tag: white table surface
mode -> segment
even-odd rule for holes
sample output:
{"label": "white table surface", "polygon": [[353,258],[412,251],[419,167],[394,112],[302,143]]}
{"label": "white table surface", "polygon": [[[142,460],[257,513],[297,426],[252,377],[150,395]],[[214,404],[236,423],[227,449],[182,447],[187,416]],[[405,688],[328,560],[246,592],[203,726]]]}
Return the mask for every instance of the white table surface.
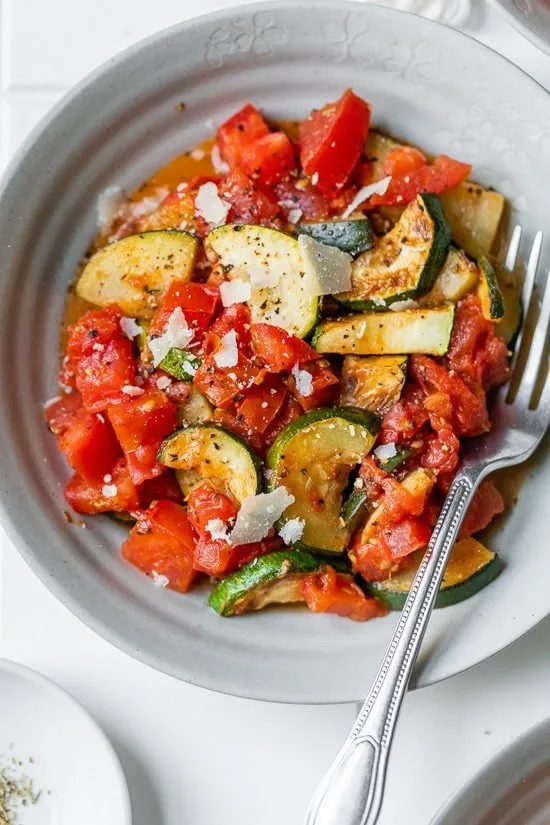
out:
{"label": "white table surface", "polygon": [[[348,730],[356,710],[354,706],[319,707],[281,706],[235,699],[196,689],[149,669],[101,640],[60,605],[23,563],[8,540],[0,534],[2,570],[0,653],[49,675],[84,704],[106,731],[122,761],[133,801],[134,825],[301,825],[310,794]],[[505,652],[473,670],[444,683],[408,695],[392,759],[385,806],[379,825],[426,825],[436,810],[475,768],[506,741],[550,714],[550,659],[548,651],[549,620]],[[147,0],[96,0],[87,4],[73,0],[0,0],[0,135],[1,159],[4,164],[31,127],[68,87],[109,56],[151,32],[193,15],[232,4],[231,0],[167,0],[154,4]],[[475,11],[467,31],[497,49],[550,88],[550,60],[517,34],[485,0],[474,0]]]}

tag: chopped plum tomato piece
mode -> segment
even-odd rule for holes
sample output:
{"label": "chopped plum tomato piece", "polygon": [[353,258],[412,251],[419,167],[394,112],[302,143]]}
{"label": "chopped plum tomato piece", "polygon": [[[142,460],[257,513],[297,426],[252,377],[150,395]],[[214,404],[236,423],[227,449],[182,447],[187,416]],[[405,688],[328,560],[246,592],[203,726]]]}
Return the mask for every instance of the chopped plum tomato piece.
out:
{"label": "chopped plum tomato piece", "polygon": [[207,482],[194,488],[189,494],[187,502],[189,519],[192,525],[201,536],[205,535],[211,537],[208,527],[209,523],[216,520],[221,520],[225,526],[237,516],[239,505],[232,497],[215,489]]}
{"label": "chopped plum tomato piece", "polygon": [[287,395],[280,411],[273,421],[263,434],[263,440],[266,448],[272,444],[283,429],[289,424],[303,415],[303,408],[291,395]]}
{"label": "chopped plum tomato piece", "polygon": [[287,395],[285,387],[276,381],[266,381],[260,385],[252,387],[244,392],[246,398],[237,406],[237,414],[245,423],[248,428],[263,434],[279,413]]}
{"label": "chopped plum tomato piece", "polygon": [[110,473],[121,453],[120,447],[113,429],[109,421],[101,414],[91,414],[82,408],[77,412],[73,421],[58,438],[58,444],[65,457],[74,470],[87,481],[93,483],[102,480],[105,475]]}
{"label": "chopped plum tomato piece", "polygon": [[250,359],[238,352],[238,362],[232,367],[219,367],[212,356],[205,358],[196,372],[193,380],[194,386],[202,392],[215,407],[225,408],[240,397],[243,392],[255,384],[261,372]]}
{"label": "chopped plum tomato piece", "polygon": [[322,110],[315,110],[300,125],[300,156],[302,168],[311,180],[325,194],[337,194],[347,181],[360,157],[370,124],[370,106],[348,88],[337,102],[327,104]]}
{"label": "chopped plum tomato piece", "polygon": [[427,161],[423,153],[414,147],[404,145],[390,150],[386,156],[384,163],[383,177],[389,176],[398,178],[408,175],[409,173],[426,165]]}
{"label": "chopped plum tomato piece", "polygon": [[314,613],[330,613],[357,621],[364,621],[377,617],[386,615],[387,611],[376,599],[367,597],[349,575],[338,573],[331,567],[327,567],[323,572],[312,574],[306,577],[301,584],[301,588],[307,607]]}
{"label": "chopped plum tomato piece", "polygon": [[[300,367],[297,373],[293,372],[289,378],[289,387],[297,400],[305,411],[330,405],[336,402],[339,380],[332,370],[329,363],[326,359],[322,359],[304,364]],[[312,376],[310,380],[307,376]]]}
{"label": "chopped plum tomato piece", "polygon": [[210,354],[218,349],[220,342],[224,335],[233,330],[236,332],[238,348],[246,354],[250,354],[248,350],[250,342],[251,318],[249,308],[243,304],[235,304],[223,310],[223,311],[210,327],[204,341],[204,349],[206,353]]}
{"label": "chopped plum tomato piece", "polygon": [[146,480],[140,484],[138,489],[140,502],[140,508],[145,509],[149,507],[153,501],[163,499],[173,501],[177,503],[183,503],[183,494],[172,470],[166,470],[161,475]]}
{"label": "chopped plum tomato piece", "polygon": [[278,203],[286,219],[294,223],[300,220],[306,220],[313,221],[325,218],[332,212],[330,202],[307,178],[291,179],[279,181],[274,188]]}
{"label": "chopped plum tomato piece", "polygon": [[176,408],[162,391],[151,388],[121,404],[109,407],[107,413],[120,444],[127,458],[130,474],[135,484],[139,484],[164,472],[164,467],[157,462],[157,453],[164,437],[175,430],[177,425]]}
{"label": "chopped plum tomato piece", "polygon": [[164,297],[160,306],[153,316],[149,330],[149,335],[161,335],[174,310],[179,307],[182,311],[188,326],[196,332],[191,344],[198,342],[208,327],[217,309],[219,302],[219,290],[199,283],[182,281],[173,283],[169,288]]}
{"label": "chopped plum tomato piece", "polygon": [[501,494],[491,479],[485,479],[476,492],[467,512],[460,533],[461,537],[469,536],[486,528],[495,517],[504,511],[505,505],[503,498]]}
{"label": "chopped plum tomato piece", "polygon": [[455,317],[455,321],[448,351],[445,359],[449,370],[456,371],[466,383],[473,387],[480,387],[485,392],[507,381],[510,376],[509,356],[507,344],[495,331],[495,324],[483,316],[481,305],[477,296],[470,294],[458,303]]}
{"label": "chopped plum tomato piece", "polygon": [[296,169],[295,150],[293,145],[287,135],[282,132],[272,132],[245,145],[241,152],[241,165],[246,174],[263,185],[269,186],[274,184],[286,177]]}
{"label": "chopped plum tomato piece", "polygon": [[319,359],[320,355],[303,340],[286,332],[281,328],[269,324],[259,323],[252,325],[250,331],[253,351],[265,364],[268,371],[276,373],[283,371],[290,371],[295,365]]}
{"label": "chopped plum tomato piece", "polygon": [[380,206],[405,205],[415,199],[419,193],[441,194],[455,187],[471,173],[471,165],[457,161],[444,155],[435,158],[433,163],[423,165],[409,171],[405,175],[393,176],[386,191],[383,195],[377,194],[372,196],[367,203],[368,208],[376,208]]}
{"label": "chopped plum tomato piece", "polygon": [[253,141],[263,137],[269,133],[269,128],[262,116],[252,104],[248,104],[222,124],[217,130],[217,143],[222,159],[232,168],[241,164],[242,154],[244,148]]}
{"label": "chopped plum tomato piece", "polygon": [[429,542],[431,535],[431,529],[428,523],[421,518],[411,516],[393,524],[389,524],[381,529],[381,538],[389,549],[393,560],[397,560],[412,553],[416,550],[425,547]]}
{"label": "chopped plum tomato piece", "polygon": [[44,409],[46,422],[49,429],[53,434],[59,436],[63,434],[66,430],[74,421],[78,412],[82,407],[82,400],[80,396],[76,391],[51,400],[46,404]]}
{"label": "chopped plum tomato piece", "polygon": [[69,326],[66,350],[66,354],[69,359],[76,361],[86,356],[91,355],[98,350],[98,346],[103,347],[114,341],[125,337],[120,327],[120,320],[123,316],[122,311],[114,304],[100,309],[89,310],[82,315],[74,325]]}
{"label": "chopped plum tomato piece", "polygon": [[428,420],[428,413],[423,404],[425,395],[420,389],[413,384],[406,384],[401,397],[389,410],[383,417],[379,440],[382,444],[408,441],[414,437]]}
{"label": "chopped plum tomato piece", "polygon": [[111,477],[110,481],[88,482],[76,473],[72,476],[64,491],[65,497],[70,506],[78,513],[90,515],[107,512],[132,512],[139,509],[140,503],[137,490],[131,478],[125,459],[121,457],[110,473]]}
{"label": "chopped plum tomato piece", "polygon": [[257,430],[249,428],[243,418],[236,416],[226,410],[220,409],[215,409],[212,419],[242,438],[255,450],[260,453],[264,450],[265,434],[263,440],[260,433]]}
{"label": "chopped plum tomato piece", "polygon": [[122,554],[125,559],[144,572],[156,579],[159,584],[165,583],[168,588],[181,592],[187,592],[196,575],[193,566],[193,555],[195,544],[195,537],[184,507],[169,500],[160,500],[153,503],[149,509],[141,513],[127,540],[122,544]]}
{"label": "chopped plum tomato piece", "polygon": [[265,225],[277,228],[280,224],[278,217],[280,213],[279,206],[270,192],[261,188],[250,179],[241,168],[237,167],[228,174],[220,187],[220,197],[232,205],[227,220],[234,223],[241,223]]}
{"label": "chopped plum tomato piece", "polygon": [[243,545],[233,546],[226,541],[221,539],[214,540],[207,537],[201,537],[196,545],[194,555],[194,566],[196,570],[217,578],[227,575],[247,563],[260,556],[281,548],[284,542],[278,537],[266,538],[260,542]]}

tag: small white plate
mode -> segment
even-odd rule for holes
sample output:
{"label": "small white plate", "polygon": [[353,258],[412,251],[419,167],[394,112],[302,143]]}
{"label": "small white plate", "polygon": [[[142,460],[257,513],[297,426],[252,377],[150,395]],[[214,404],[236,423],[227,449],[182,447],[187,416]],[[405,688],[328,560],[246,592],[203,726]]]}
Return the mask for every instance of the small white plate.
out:
{"label": "small white plate", "polygon": [[550,54],[550,4],[544,0],[493,0],[515,28],[533,43],[546,53]]}
{"label": "small white plate", "polygon": [[21,772],[33,779],[33,791],[42,791],[35,805],[21,808],[17,821],[29,825],[131,825],[131,812],[128,790],[120,764],[107,738],[86,711],[70,696],[46,678],[31,670],[0,658],[0,754],[6,753],[22,761]]}

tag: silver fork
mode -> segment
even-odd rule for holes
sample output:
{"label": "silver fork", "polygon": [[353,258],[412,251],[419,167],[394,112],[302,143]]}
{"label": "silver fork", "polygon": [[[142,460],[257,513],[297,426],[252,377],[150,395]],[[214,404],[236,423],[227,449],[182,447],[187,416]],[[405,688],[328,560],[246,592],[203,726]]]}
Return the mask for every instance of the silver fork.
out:
{"label": "silver fork", "polygon": [[[550,379],[546,374],[548,365],[543,363],[550,319],[550,274],[547,278],[538,318],[530,343],[519,336],[512,362],[512,379],[498,392],[493,413],[494,427],[488,435],[472,440],[449,491],[390,644],[370,692],[346,741],[315,793],[307,818],[307,825],[375,825],[382,803],[389,752],[400,709],[445,570],[449,556],[472,498],[481,481],[495,470],[523,462],[533,454],[546,432],[550,419]],[[531,302],[542,246],[542,232],[537,232],[531,248],[522,293],[522,300],[526,319]],[[512,270],[516,264],[521,238],[521,228],[517,225],[513,231],[504,266]],[[537,381],[544,374],[544,386],[535,403],[533,396]],[[521,375],[518,366],[520,362],[526,363]],[[518,387],[513,398],[509,387]]]}

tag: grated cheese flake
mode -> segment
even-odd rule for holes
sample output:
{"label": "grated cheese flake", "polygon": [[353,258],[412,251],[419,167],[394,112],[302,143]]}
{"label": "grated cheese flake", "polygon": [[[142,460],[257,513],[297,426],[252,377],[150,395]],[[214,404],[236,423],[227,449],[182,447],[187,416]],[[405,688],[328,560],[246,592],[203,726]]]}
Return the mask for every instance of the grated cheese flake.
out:
{"label": "grated cheese flake", "polygon": [[319,180],[319,174],[320,173],[316,172],[312,175],[311,179],[311,183],[316,186]]}
{"label": "grated cheese flake", "polygon": [[374,195],[384,195],[388,188],[392,179],[392,176],[387,176],[376,182],[363,187],[359,190],[351,202],[343,213],[342,218],[347,218],[364,202]]}
{"label": "grated cheese flake", "polygon": [[280,528],[278,532],[280,536],[287,545],[290,545],[296,542],[302,537],[305,526],[305,521],[297,517],[284,522],[286,523]]}
{"label": "grated cheese flake", "polygon": [[171,384],[172,383],[172,379],[171,379],[167,376],[160,376],[156,381],[156,385],[158,389],[163,390],[167,389]]}
{"label": "grated cheese flake", "polygon": [[118,490],[115,484],[105,484],[102,488],[102,495],[106,498],[112,498],[116,497]]}
{"label": "grated cheese flake", "polygon": [[230,170],[229,166],[221,157],[220,151],[218,145],[214,144],[211,150],[211,161],[213,166],[216,171],[222,174],[227,174]]}
{"label": "grated cheese flake", "polygon": [[411,309],[418,308],[419,304],[415,300],[411,299],[405,299],[407,300],[397,301],[389,305],[389,309],[393,311],[399,311]]}
{"label": "grated cheese flake", "polygon": [[44,410],[48,410],[51,406],[62,400],[61,396],[58,395],[53,397],[48,400],[43,404],[43,408]]}
{"label": "grated cheese flake", "polygon": [[205,156],[205,151],[201,148],[195,148],[190,152],[190,156],[193,160],[198,161],[202,160]]}
{"label": "grated cheese flake", "polygon": [[297,224],[300,220],[303,214],[302,210],[298,208],[292,208],[288,214],[288,218],[289,222],[293,224]]}
{"label": "grated cheese flake", "polygon": [[141,395],[145,392],[143,388],[131,385],[126,385],[122,387],[122,392],[130,397],[136,397]]}
{"label": "grated cheese flake", "polygon": [[161,335],[149,339],[148,343],[153,359],[153,365],[157,367],[172,348],[185,349],[192,340],[194,336],[194,331],[189,328],[181,307],[176,307],[171,314]]}
{"label": "grated cheese flake", "polygon": [[155,569],[151,573],[151,577],[155,585],[164,588],[170,583],[168,577],[163,574],[159,574]]}
{"label": "grated cheese flake", "polygon": [[238,352],[236,331],[232,329],[222,336],[220,349],[213,355],[213,358],[218,367],[222,368],[227,367],[233,367],[237,365],[238,361]]}
{"label": "grated cheese flake", "polygon": [[351,289],[352,257],[338,248],[323,243],[305,234],[301,234],[298,239],[298,243],[304,268],[308,277],[303,285],[308,294],[313,296],[337,294]]}
{"label": "grated cheese flake", "polygon": [[229,535],[229,540],[232,545],[248,544],[260,541],[268,535],[271,528],[284,512],[295,500],[294,496],[282,485],[268,493],[262,493],[244,498],[233,529]]}
{"label": "grated cheese flake", "polygon": [[195,199],[195,210],[196,214],[204,218],[207,223],[214,226],[219,226],[225,223],[231,206],[230,204],[219,197],[217,187],[214,182],[209,181],[201,185],[198,190]]}
{"label": "grated cheese flake", "polygon": [[312,385],[313,381],[313,376],[306,370],[300,369],[298,365],[294,365],[291,373],[294,378],[296,385],[296,389],[299,395],[303,397],[308,397],[313,393],[313,389]]}
{"label": "grated cheese flake", "polygon": [[121,329],[123,333],[128,339],[132,340],[140,334],[142,330],[141,326],[138,324],[134,318],[124,316],[120,320],[119,324]]}
{"label": "grated cheese flake", "polygon": [[228,540],[228,531],[227,524],[220,518],[210,519],[206,524],[206,530],[210,535],[213,540]]}
{"label": "grated cheese flake", "polygon": [[372,453],[382,462],[387,461],[397,455],[396,443],[389,443],[378,446]]}
{"label": "grated cheese flake", "polygon": [[124,208],[126,204],[126,198],[123,191],[119,185],[111,185],[104,190],[98,195],[97,202],[97,211],[98,227],[101,233],[107,232],[116,217]]}
{"label": "grated cheese flake", "polygon": [[223,306],[226,307],[236,304],[246,302],[251,296],[251,287],[248,282],[240,278],[236,278],[230,281],[220,283],[220,294]]}

